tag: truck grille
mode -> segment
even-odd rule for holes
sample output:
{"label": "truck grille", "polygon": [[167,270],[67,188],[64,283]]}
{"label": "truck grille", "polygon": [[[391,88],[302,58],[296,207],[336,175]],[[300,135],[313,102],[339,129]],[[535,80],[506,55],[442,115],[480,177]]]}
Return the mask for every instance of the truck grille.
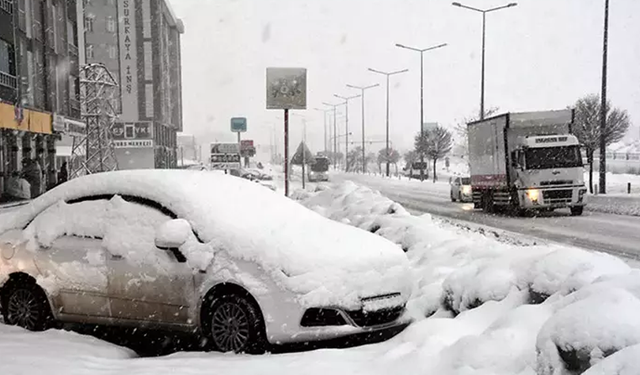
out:
{"label": "truck grille", "polygon": [[571,203],[572,197],[572,190],[569,189],[565,190],[555,190],[543,191],[543,198],[545,203],[550,204],[562,204]]}
{"label": "truck grille", "polygon": [[542,186],[546,186],[563,185],[573,185],[573,181],[571,180],[553,180],[551,181],[543,181],[539,184]]}

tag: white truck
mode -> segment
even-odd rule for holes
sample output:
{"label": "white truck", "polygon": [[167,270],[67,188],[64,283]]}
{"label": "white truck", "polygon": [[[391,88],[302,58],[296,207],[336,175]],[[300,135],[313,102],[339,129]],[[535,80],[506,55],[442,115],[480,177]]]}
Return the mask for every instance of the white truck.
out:
{"label": "white truck", "polygon": [[582,214],[585,205],[584,196],[587,190],[584,183],[583,166],[579,141],[572,133],[574,110],[558,110],[520,113],[507,113],[468,124],[469,156],[474,207],[490,212],[499,207],[512,209],[517,212],[536,210],[541,211],[551,211],[558,208],[570,208],[572,215],[577,216]]}

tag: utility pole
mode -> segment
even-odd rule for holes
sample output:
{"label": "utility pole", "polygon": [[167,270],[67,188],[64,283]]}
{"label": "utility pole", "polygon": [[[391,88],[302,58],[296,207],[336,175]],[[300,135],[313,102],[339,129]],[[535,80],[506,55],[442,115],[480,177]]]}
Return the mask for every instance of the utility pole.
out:
{"label": "utility pole", "polygon": [[492,12],[512,7],[517,6],[517,3],[510,3],[506,5],[501,6],[484,10],[462,4],[458,2],[453,2],[452,5],[458,7],[482,13],[482,44],[481,79],[481,87],[480,110],[480,120],[483,120],[485,115],[484,107],[485,99],[485,46],[486,24],[486,14]]}
{"label": "utility pole", "polygon": [[347,84],[347,87],[360,90],[361,92],[361,101],[362,99],[361,107],[362,115],[361,121],[362,127],[361,131],[362,139],[362,171],[364,175],[366,172],[366,162],[365,139],[365,91],[372,88],[380,86],[376,84],[368,86],[356,86]]}
{"label": "utility pole", "polygon": [[[409,50],[420,53],[420,124],[419,122],[420,130],[420,140],[424,139],[424,75],[424,71],[423,56],[425,52],[436,49],[441,48],[447,45],[446,43],[423,49],[411,47],[404,45],[400,44],[396,44],[397,47]],[[421,166],[423,166],[425,162],[424,159],[424,153],[420,151],[420,158]],[[420,180],[424,182],[424,170],[425,169],[421,168],[420,173]]]}
{"label": "utility pole", "polygon": [[601,97],[600,120],[600,151],[599,174],[599,194],[606,194],[606,132],[607,102],[607,71],[608,49],[609,8],[609,0],[605,0],[604,30],[603,41],[603,52],[602,75]]}
{"label": "utility pole", "polygon": [[386,77],[386,152],[386,176],[389,177],[390,175],[390,164],[389,157],[390,159],[389,140],[389,100],[390,102],[389,95],[389,84],[390,76],[395,75],[402,73],[408,72],[408,69],[401,70],[392,72],[386,72],[373,69],[369,68],[368,70],[375,73],[385,75]]}
{"label": "utility pole", "polygon": [[345,97],[335,94],[333,95],[336,97],[344,100],[345,110],[345,132],[346,136],[345,147],[345,172],[349,172],[348,146],[349,125],[349,114],[348,116],[349,101],[356,98],[360,97],[362,95],[357,95],[349,97]]}
{"label": "utility pole", "polygon": [[333,127],[334,131],[333,132],[334,136],[333,149],[333,155],[332,159],[333,159],[334,168],[336,168],[337,158],[337,149],[338,151],[337,142],[337,138],[335,137],[337,134],[337,107],[344,104],[345,103],[334,104],[323,102],[323,104],[327,106],[332,107],[333,111]]}
{"label": "utility pole", "polygon": [[314,110],[323,112],[324,128],[324,149],[325,153],[330,150],[329,149],[329,145],[330,141],[329,140],[327,128],[328,128],[327,123],[327,113],[331,110],[329,109],[314,108]]}

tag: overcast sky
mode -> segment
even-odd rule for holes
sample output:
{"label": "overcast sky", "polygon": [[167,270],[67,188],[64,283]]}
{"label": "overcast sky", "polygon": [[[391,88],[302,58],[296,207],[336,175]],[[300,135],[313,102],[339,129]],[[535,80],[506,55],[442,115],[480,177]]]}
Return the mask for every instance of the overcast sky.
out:
{"label": "overcast sky", "polygon": [[[344,86],[381,83],[381,87],[367,91],[366,103],[367,139],[383,141],[385,133],[385,100],[384,77],[368,72],[367,67],[388,71],[409,68],[409,72],[391,78],[391,140],[400,151],[410,148],[415,134],[419,129],[419,54],[394,47],[396,42],[423,48],[442,43],[449,46],[425,54],[425,120],[451,126],[460,119],[478,112],[480,84],[481,14],[455,7],[447,0],[170,0],[178,17],[183,19],[186,30],[182,40],[184,131],[196,135],[203,144],[215,141],[235,141],[229,130],[229,119],[235,116],[247,116],[249,131],[243,137],[268,146],[275,128],[280,142],[282,135],[282,111],[265,110],[265,68],[270,67],[306,67],[308,71],[308,111],[294,111],[307,119],[307,138],[314,152],[323,149],[323,113],[311,110],[326,101],[339,102],[333,94],[350,95],[358,93]],[[603,0],[521,0],[518,6],[487,14],[486,87],[486,107],[499,107],[501,112],[561,109],[575,102],[582,95],[600,92],[602,45]],[[628,110],[634,125],[640,122],[640,0],[617,0],[610,3],[609,96],[614,105]],[[360,140],[361,116],[360,100],[354,100],[350,106],[350,131]],[[302,118],[295,115],[292,119],[292,148],[301,140]],[[468,4],[482,9],[506,4],[497,0],[467,0]],[[340,134],[344,133],[344,121],[339,121]]]}

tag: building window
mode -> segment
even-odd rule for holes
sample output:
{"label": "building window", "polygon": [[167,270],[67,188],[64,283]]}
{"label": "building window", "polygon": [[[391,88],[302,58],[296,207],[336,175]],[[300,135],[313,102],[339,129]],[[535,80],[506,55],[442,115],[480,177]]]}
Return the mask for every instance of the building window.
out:
{"label": "building window", "polygon": [[109,16],[108,18],[107,16],[106,29],[107,31],[112,33],[116,31],[116,26],[115,21],[113,17]]}
{"label": "building window", "polygon": [[144,53],[144,72],[145,80],[149,81],[153,80],[153,65],[152,42],[145,41],[143,45]]}
{"label": "building window", "polygon": [[108,52],[109,58],[114,59],[117,57],[117,51],[116,46],[110,45],[108,47]]}
{"label": "building window", "polygon": [[93,59],[94,57],[94,50],[93,45],[87,44],[86,46],[85,53],[86,59]]}
{"label": "building window", "polygon": [[85,30],[88,32],[93,32],[94,29],[93,28],[95,16],[93,15],[89,15],[85,17]]}

